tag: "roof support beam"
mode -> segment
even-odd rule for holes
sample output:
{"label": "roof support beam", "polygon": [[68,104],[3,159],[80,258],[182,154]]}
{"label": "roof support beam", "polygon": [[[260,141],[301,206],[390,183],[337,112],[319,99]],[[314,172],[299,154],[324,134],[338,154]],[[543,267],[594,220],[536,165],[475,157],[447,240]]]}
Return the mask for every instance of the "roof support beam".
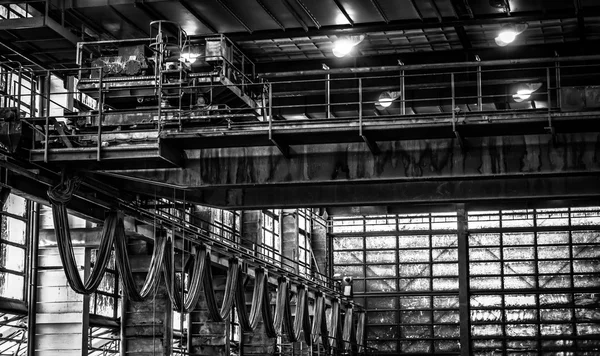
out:
{"label": "roof support beam", "polygon": [[263,2],[262,0],[256,0],[256,1],[261,7],[271,18],[284,32],[286,29],[285,27],[277,18],[266,6]]}
{"label": "roof support beam", "polygon": [[213,33],[218,33],[218,31],[202,16],[184,0],[178,0],[179,2],[185,9],[187,11],[191,14],[204,26],[210,31]]}
{"label": "roof support beam", "polygon": [[318,30],[321,26],[317,19],[316,18],[308,8],[302,1],[303,0],[295,0],[298,5],[302,8],[305,13],[311,20]]}
{"label": "roof support beam", "polygon": [[352,26],[354,26],[354,22],[353,20],[346,10],[342,3],[338,0],[333,0],[336,5],[338,8],[342,13],[350,24]]}
{"label": "roof support beam", "polygon": [[[283,3],[287,9],[293,16],[297,22],[301,25],[305,32],[308,32],[309,30],[307,25],[304,21],[292,6],[288,1],[289,0],[283,0]],[[288,37],[290,36],[285,36]]]}
{"label": "roof support beam", "polygon": [[221,0],[214,0],[222,7],[240,24],[250,33],[254,32],[253,31],[233,10],[225,3]]}
{"label": "roof support beam", "polygon": [[429,0],[430,3],[437,17],[439,22],[442,23],[443,21],[443,17],[440,11],[435,2],[435,0]]}
{"label": "roof support beam", "polygon": [[586,38],[585,23],[584,17],[581,10],[581,1],[579,0],[574,0],[575,12],[577,17],[579,36],[581,41],[585,41]]}
{"label": "roof support beam", "polygon": [[423,21],[423,17],[421,12],[418,7],[415,1],[416,0],[410,0],[410,2],[412,6],[417,14],[420,20]]}
{"label": "roof support beam", "polygon": [[383,10],[383,9],[379,3],[378,0],[371,0],[372,5],[376,8],[380,16],[385,22],[385,23],[389,23],[390,22],[387,16]]}

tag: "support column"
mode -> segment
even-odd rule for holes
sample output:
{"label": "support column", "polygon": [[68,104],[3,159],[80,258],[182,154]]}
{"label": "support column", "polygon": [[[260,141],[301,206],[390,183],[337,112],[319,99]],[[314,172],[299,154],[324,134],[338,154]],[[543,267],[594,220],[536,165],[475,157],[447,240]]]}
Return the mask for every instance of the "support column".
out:
{"label": "support column", "polygon": [[[275,348],[276,339],[267,337],[263,321],[260,321],[257,327],[253,332],[243,333],[242,340],[242,355],[273,355]],[[261,211],[244,211],[242,214],[242,222],[243,230],[242,237],[242,246],[249,247],[262,243],[262,215]],[[254,283],[249,283],[246,289],[246,300],[248,303],[247,308],[248,312],[251,308],[252,294]]]}
{"label": "support column", "polygon": [[460,327],[460,340],[461,356],[467,356],[471,354],[470,335],[469,291],[469,279],[468,256],[468,236],[467,213],[464,204],[457,204],[458,221],[458,231],[457,229],[458,241],[459,281],[459,305]]}
{"label": "support column", "polygon": [[[197,309],[193,312],[189,314],[190,321],[189,325],[190,335],[190,344],[189,356],[229,356],[230,345],[229,342],[229,318],[223,322],[215,322],[209,321],[205,297],[201,293]],[[226,277],[221,275],[213,277],[214,289],[219,306],[222,301],[225,289]]]}
{"label": "support column", "polygon": [[[222,322],[215,322],[209,321],[205,295],[201,293],[196,310],[189,314],[189,319],[188,328],[189,332],[188,351],[190,356],[229,356],[229,320]],[[211,213],[209,208],[198,206],[192,217],[192,222],[198,226],[209,231],[210,227],[208,223],[211,219]],[[213,276],[213,280],[216,299],[220,306],[224,295],[226,276],[221,275],[219,276]]]}
{"label": "support column", "polygon": [[298,260],[299,256],[298,235],[298,228],[297,211],[292,209],[287,209],[282,211],[282,218],[281,222],[282,232],[282,254],[285,259],[282,261],[284,269],[297,273],[299,272]]}
{"label": "support column", "polygon": [[[171,355],[172,345],[172,307],[164,281],[159,283],[154,297],[149,297],[146,301],[140,302],[129,301],[124,304],[124,311],[122,319],[124,354],[131,356],[144,356]],[[141,288],[146,277],[152,253],[153,246],[144,240],[134,240],[129,242],[128,250],[131,257],[132,268],[137,286]]]}
{"label": "support column", "polygon": [[320,273],[326,276],[329,276],[330,263],[328,259],[329,254],[327,238],[327,227],[319,223],[312,223],[312,230],[311,237],[312,235],[311,247],[314,255],[317,268]]}

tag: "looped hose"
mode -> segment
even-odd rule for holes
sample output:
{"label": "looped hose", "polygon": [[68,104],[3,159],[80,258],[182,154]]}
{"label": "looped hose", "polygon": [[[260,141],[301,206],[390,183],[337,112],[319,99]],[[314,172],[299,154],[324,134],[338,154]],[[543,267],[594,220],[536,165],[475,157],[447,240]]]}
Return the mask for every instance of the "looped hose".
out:
{"label": "looped hose", "polygon": [[342,345],[341,341],[340,322],[339,324],[340,318],[340,305],[338,299],[334,299],[332,302],[331,320],[329,332],[329,336],[331,337],[331,346],[334,348],[338,348]]}
{"label": "looped hose", "polygon": [[352,346],[353,328],[353,308],[349,307],[346,311],[343,329],[343,334],[342,338],[344,343],[344,349],[346,350],[350,350]]}
{"label": "looped hose", "polygon": [[[203,281],[203,286],[210,320],[220,322],[227,318],[229,315],[234,302],[235,290],[238,284],[239,272],[239,263],[237,259],[233,258],[229,260],[229,264],[225,289],[225,293],[222,305],[220,309],[218,308],[214,292],[214,288],[211,268],[210,267],[210,263],[207,263],[208,270]],[[207,252],[207,261],[210,261],[210,256]]]}
{"label": "looped hose", "polygon": [[358,346],[358,352],[360,353],[364,351],[364,337],[366,317],[366,313],[362,312],[361,312],[358,317],[356,329],[356,343]]}
{"label": "looped hose", "polygon": [[155,234],[154,242],[154,247],[150,263],[150,267],[141,290],[138,290],[132,271],[129,256],[127,252],[127,238],[125,234],[123,219],[120,218],[118,224],[117,235],[114,242],[115,248],[115,253],[117,269],[121,277],[125,293],[131,301],[144,301],[150,294],[156,290],[156,287],[161,278],[160,274],[163,264],[166,247],[166,238],[161,234]]}

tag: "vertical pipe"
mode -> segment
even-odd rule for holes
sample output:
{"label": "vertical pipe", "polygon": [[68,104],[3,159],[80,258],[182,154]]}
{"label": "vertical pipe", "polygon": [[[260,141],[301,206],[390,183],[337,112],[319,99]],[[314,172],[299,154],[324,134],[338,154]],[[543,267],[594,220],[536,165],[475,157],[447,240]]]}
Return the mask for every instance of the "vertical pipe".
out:
{"label": "vertical pipe", "polygon": [[478,109],[479,111],[483,111],[482,88],[482,70],[481,66],[478,66],[477,69],[477,103]]}
{"label": "vertical pipe", "polygon": [[49,139],[50,111],[50,98],[51,76],[49,69],[46,73],[46,81],[44,91],[46,96],[45,97],[45,137],[44,158],[44,162],[47,163],[48,161]]}
{"label": "vertical pipe", "polygon": [[460,334],[461,356],[470,356],[471,352],[470,338],[469,283],[468,248],[468,222],[466,209],[464,204],[457,204],[457,211],[458,216],[457,224],[458,250],[459,284],[459,305],[460,327]]}
{"label": "vertical pipe", "polygon": [[27,238],[31,237],[30,244],[30,259],[29,263],[30,267],[28,271],[29,275],[28,311],[28,319],[27,338],[29,346],[27,352],[28,356],[35,356],[35,349],[36,329],[35,331],[36,319],[37,291],[38,287],[38,261],[39,229],[39,204],[33,201],[32,204],[30,227],[30,234]]}
{"label": "vertical pipe", "polygon": [[103,113],[103,66],[99,70],[99,79],[98,108],[98,116],[97,145],[97,161],[101,160],[102,133]]}
{"label": "vertical pipe", "polygon": [[330,74],[327,74],[326,77],[326,101],[327,105],[326,118],[329,119],[330,119],[331,115],[330,106],[331,102],[330,93]]}
{"label": "vertical pipe", "polygon": [[363,134],[363,97],[362,82],[362,78],[359,78],[359,89],[358,87],[359,93],[359,135],[362,136]]}
{"label": "vertical pipe", "polygon": [[405,82],[405,74],[404,70],[400,70],[400,91],[401,99],[400,106],[401,110],[400,114],[402,115],[406,115],[406,103]]}

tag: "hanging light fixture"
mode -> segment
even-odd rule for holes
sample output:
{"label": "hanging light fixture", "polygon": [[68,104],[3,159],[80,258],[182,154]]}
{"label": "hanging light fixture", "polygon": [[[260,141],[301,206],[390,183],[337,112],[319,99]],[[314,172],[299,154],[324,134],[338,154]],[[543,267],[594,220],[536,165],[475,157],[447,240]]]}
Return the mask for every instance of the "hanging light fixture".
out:
{"label": "hanging light fixture", "polygon": [[543,83],[528,83],[518,86],[517,89],[516,94],[513,94],[513,100],[518,103],[520,103],[524,101],[529,99],[533,93],[541,88],[542,84]]}
{"label": "hanging light fixture", "polygon": [[506,46],[511,43],[516,39],[518,35],[522,33],[527,29],[528,25],[526,24],[508,24],[503,26],[495,39],[496,44],[502,47]]}
{"label": "hanging light fixture", "polygon": [[361,35],[357,36],[342,37],[335,41],[332,51],[335,56],[340,58],[345,56],[349,54],[355,46],[364,40],[365,35]]}
{"label": "hanging light fixture", "polygon": [[379,95],[378,100],[376,104],[382,108],[383,109],[390,107],[395,100],[400,96],[400,92],[386,91],[384,91]]}

